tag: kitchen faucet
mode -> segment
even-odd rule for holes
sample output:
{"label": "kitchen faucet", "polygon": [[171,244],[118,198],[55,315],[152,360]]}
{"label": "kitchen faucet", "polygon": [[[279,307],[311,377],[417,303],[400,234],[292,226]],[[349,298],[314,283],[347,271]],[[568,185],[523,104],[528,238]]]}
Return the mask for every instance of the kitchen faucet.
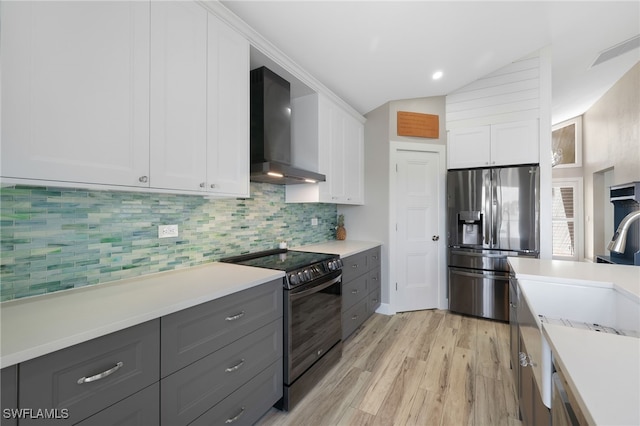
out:
{"label": "kitchen faucet", "polygon": [[630,227],[633,222],[640,219],[640,210],[637,210],[630,213],[622,219],[614,235],[607,248],[609,250],[616,253],[622,254],[625,250],[627,235]]}

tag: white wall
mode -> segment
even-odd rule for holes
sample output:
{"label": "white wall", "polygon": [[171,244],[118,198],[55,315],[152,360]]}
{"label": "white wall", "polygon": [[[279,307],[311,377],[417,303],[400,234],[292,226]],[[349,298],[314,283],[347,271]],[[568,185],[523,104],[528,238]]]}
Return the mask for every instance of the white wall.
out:
{"label": "white wall", "polygon": [[[630,70],[583,115],[583,157],[585,217],[585,257],[592,260],[597,255],[608,255],[604,248],[612,235],[610,229],[613,225],[607,224],[604,220],[612,220],[602,213],[609,198],[605,196],[608,186],[640,181],[640,62]],[[609,182],[604,172],[612,169],[612,178]]]}

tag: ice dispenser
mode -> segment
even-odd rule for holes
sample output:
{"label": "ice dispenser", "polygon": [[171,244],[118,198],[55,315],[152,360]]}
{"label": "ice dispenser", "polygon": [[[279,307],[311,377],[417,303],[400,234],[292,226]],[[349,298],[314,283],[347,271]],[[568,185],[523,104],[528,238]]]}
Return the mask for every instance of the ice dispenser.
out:
{"label": "ice dispenser", "polygon": [[482,220],[483,214],[479,211],[462,211],[458,213],[458,231],[459,241],[464,245],[482,245]]}

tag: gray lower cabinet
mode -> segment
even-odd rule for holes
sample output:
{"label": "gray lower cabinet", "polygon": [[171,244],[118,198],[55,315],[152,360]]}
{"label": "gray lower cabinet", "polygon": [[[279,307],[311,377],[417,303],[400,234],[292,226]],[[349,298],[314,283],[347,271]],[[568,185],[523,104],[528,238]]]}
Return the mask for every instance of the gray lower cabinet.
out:
{"label": "gray lower cabinet", "polygon": [[267,324],[281,317],[283,310],[283,280],[275,280],[270,282],[217,299],[203,304],[162,317],[161,334],[162,349],[161,376],[164,377],[225,346]]}
{"label": "gray lower cabinet", "polygon": [[13,365],[0,370],[0,405],[2,409],[2,416],[0,419],[0,426],[13,426],[17,425],[17,418],[14,411],[10,410],[18,408],[18,387],[17,366]]}
{"label": "gray lower cabinet", "polygon": [[[186,425],[228,396],[231,392],[248,382],[276,361],[282,362],[283,343],[282,338],[282,318],[271,323],[163,379],[161,383],[161,405],[162,423],[170,425]],[[276,401],[271,401],[271,405]]]}
{"label": "gray lower cabinet", "polygon": [[[48,424],[63,425],[72,425],[108,407],[159,380],[159,320],[154,320],[132,327],[27,361],[19,365],[19,404],[21,408],[32,409],[58,409],[55,420],[48,420]],[[43,419],[36,416],[27,416],[19,420],[20,426],[43,424]]]}
{"label": "gray lower cabinet", "polygon": [[343,258],[342,293],[342,313],[343,341],[347,338],[374,313],[381,303],[380,259],[381,248],[379,246],[372,249]]}
{"label": "gray lower cabinet", "polygon": [[[253,424],[282,397],[283,389],[282,361],[283,357],[283,282],[279,279],[271,282],[163,317],[161,324],[162,348],[162,378],[160,383],[161,425],[175,426],[191,424],[214,424],[223,417],[235,424]],[[272,380],[273,370],[269,374],[270,391],[256,394],[256,389],[264,384],[259,377],[276,364],[280,374]],[[236,406],[236,399],[229,399],[243,388],[243,400],[251,394],[250,402]]]}
{"label": "gray lower cabinet", "polygon": [[255,424],[273,405],[272,401],[276,401],[282,397],[283,364],[281,360],[274,363],[257,375],[250,381],[235,391],[222,401],[194,421],[191,426],[225,425],[246,426]]}
{"label": "gray lower cabinet", "polygon": [[[126,426],[206,424],[253,424],[283,396],[283,286],[281,278],[245,290],[18,364],[1,369],[2,426],[54,425],[109,426]],[[17,407],[20,418],[4,412]]]}
{"label": "gray lower cabinet", "polygon": [[136,426],[159,425],[160,421],[159,392],[159,383],[156,383],[140,391],[86,419],[75,425],[79,426]]}

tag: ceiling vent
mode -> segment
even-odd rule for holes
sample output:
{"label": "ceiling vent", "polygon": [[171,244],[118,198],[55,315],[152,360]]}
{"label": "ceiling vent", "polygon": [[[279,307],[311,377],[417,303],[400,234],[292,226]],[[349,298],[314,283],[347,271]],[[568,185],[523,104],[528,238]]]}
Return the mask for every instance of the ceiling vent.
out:
{"label": "ceiling vent", "polygon": [[636,48],[640,47],[640,34],[625,41],[607,49],[601,52],[597,57],[591,66],[592,67],[624,54]]}

